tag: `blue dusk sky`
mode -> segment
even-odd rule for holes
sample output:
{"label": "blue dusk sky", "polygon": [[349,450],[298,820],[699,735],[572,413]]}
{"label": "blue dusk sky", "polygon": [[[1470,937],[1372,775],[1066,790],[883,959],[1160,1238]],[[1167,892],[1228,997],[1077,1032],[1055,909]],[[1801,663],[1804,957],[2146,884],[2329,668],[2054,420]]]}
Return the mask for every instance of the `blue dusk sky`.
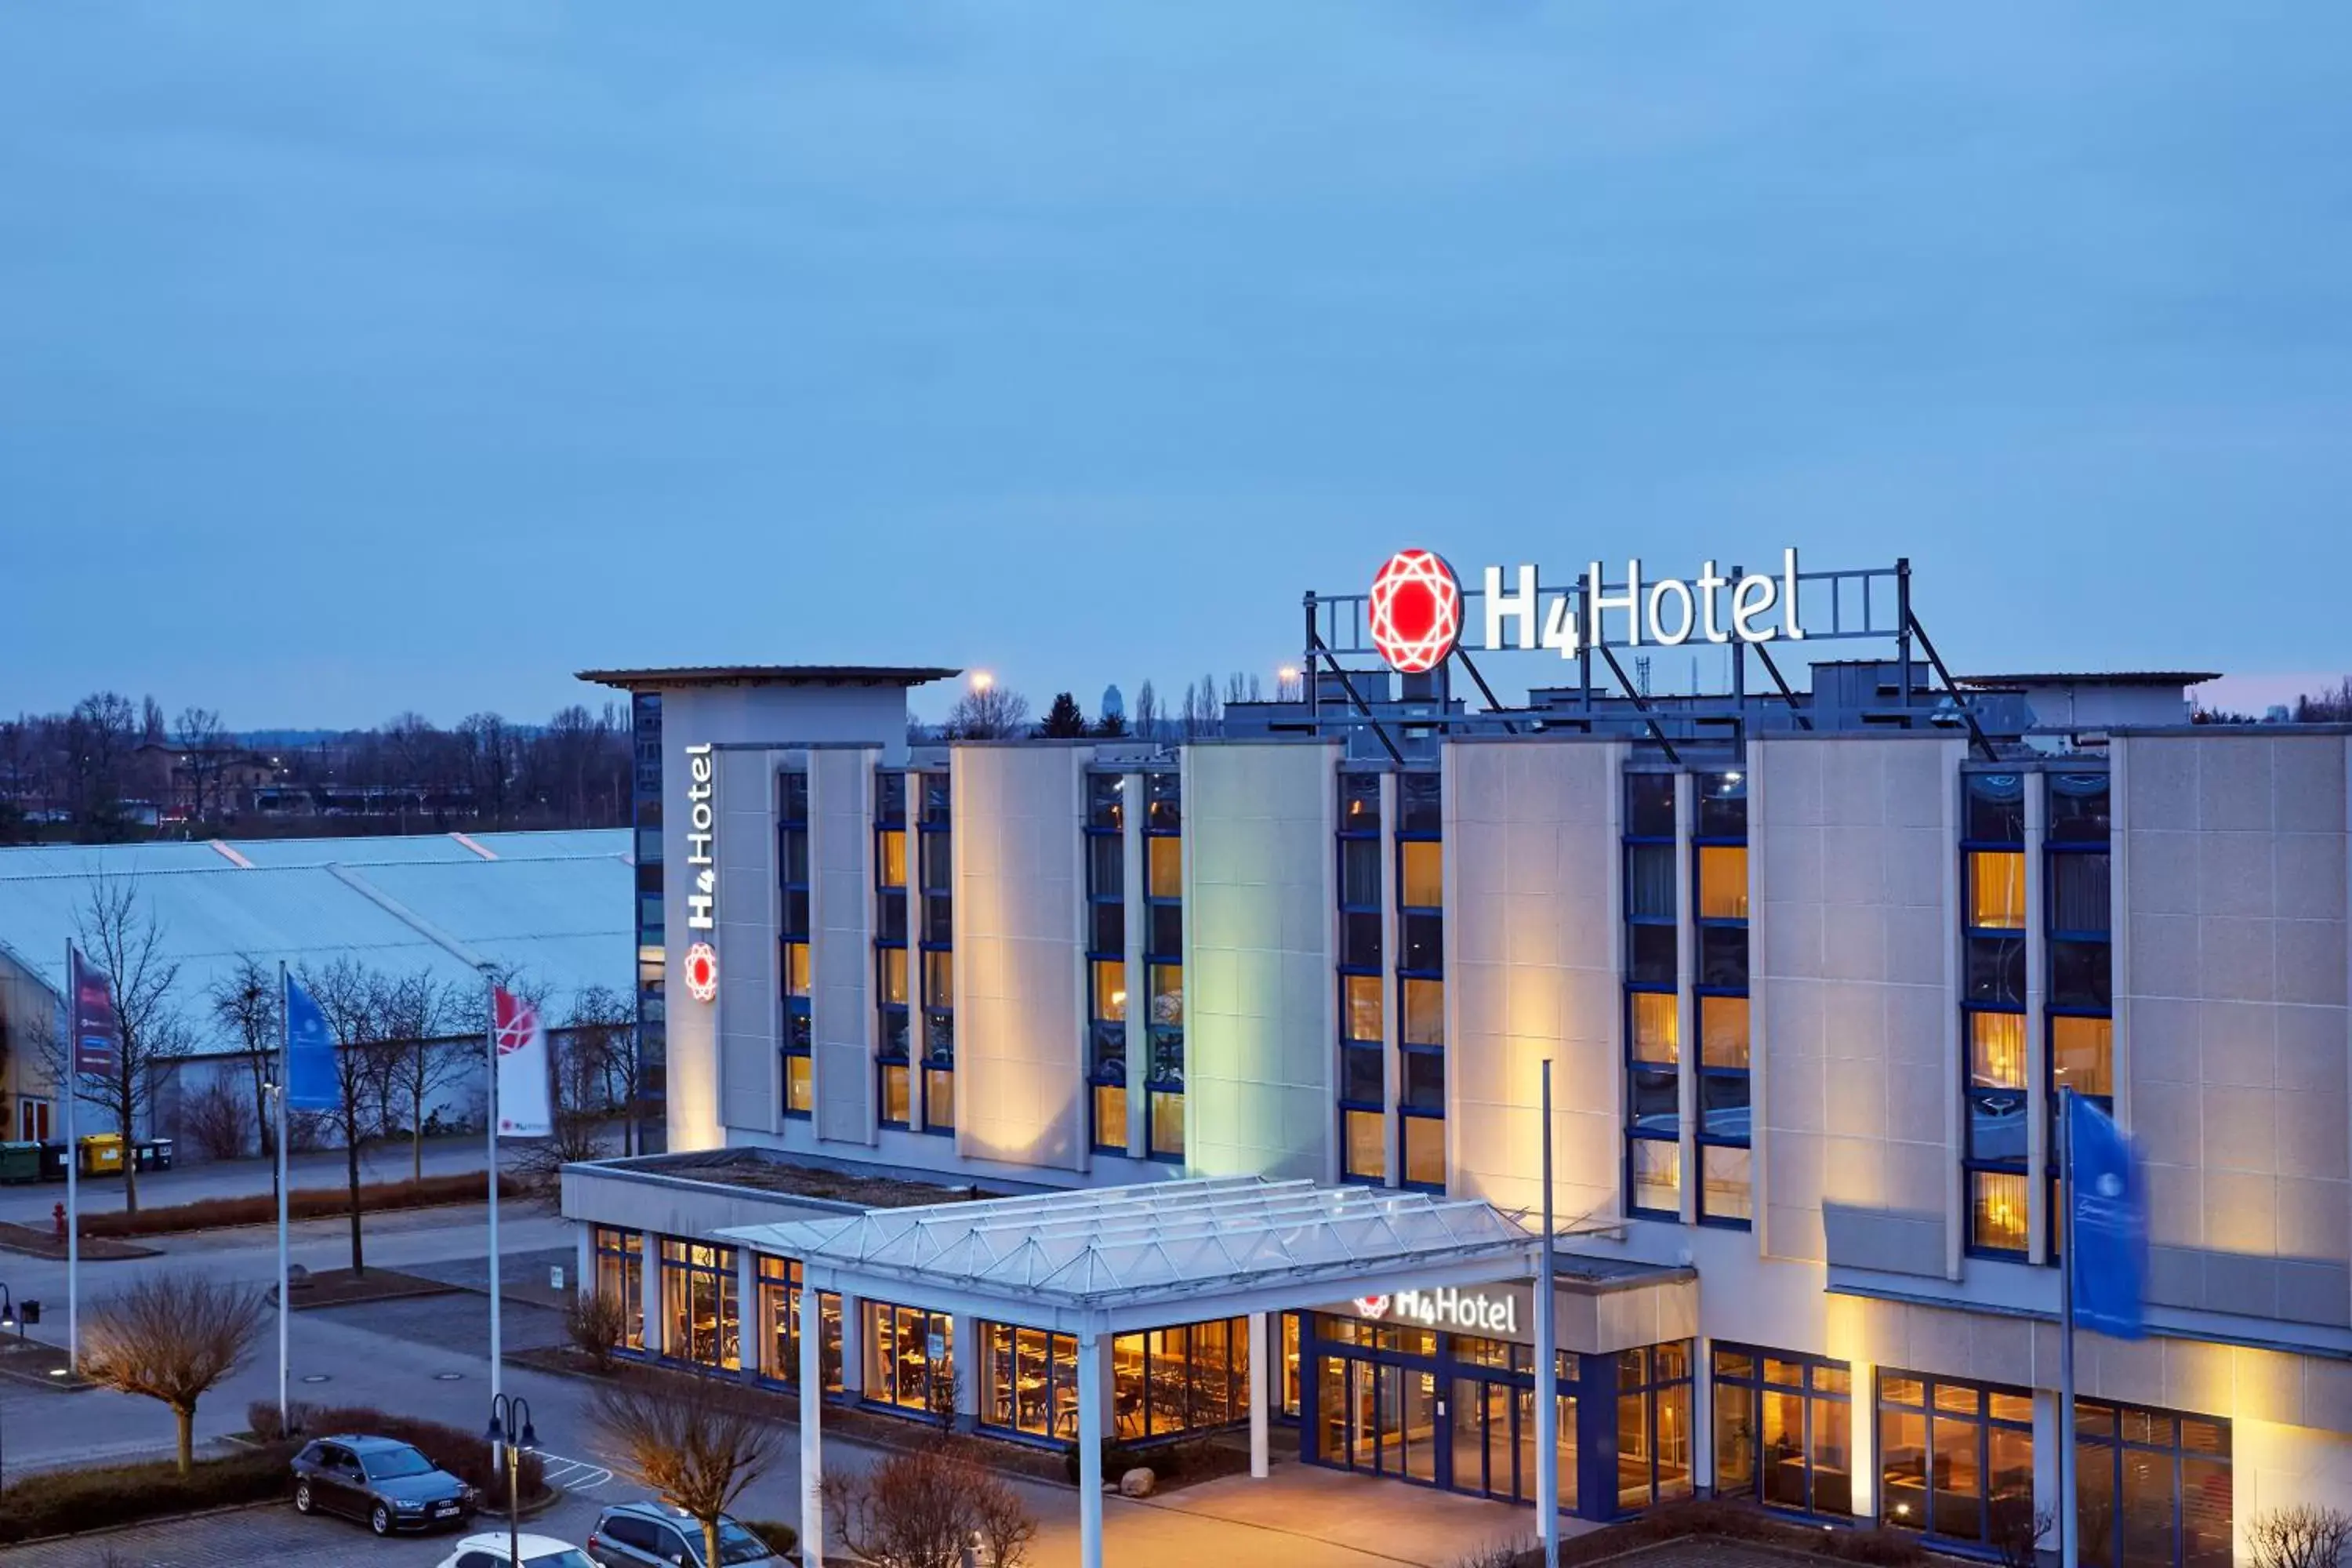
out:
{"label": "blue dusk sky", "polygon": [[[0,710],[58,708],[95,687],[219,708],[232,727],[348,724],[600,700],[571,670],[624,663],[887,661],[989,667],[1034,701],[1295,658],[1302,590],[1356,591],[1397,545],[1571,573],[1595,555],[1681,574],[1801,545],[1809,567],[1915,561],[1922,619],[1964,669],[2204,668],[2287,690],[2352,668],[2341,607],[2352,569],[2352,8],[2328,4],[1551,4],[1369,0],[858,0],[853,4],[248,0],[93,5],[14,0],[0,28]],[[1493,671],[1515,688],[1560,672],[1529,655]],[[1664,657],[1654,684],[1686,685],[1688,658]]]}

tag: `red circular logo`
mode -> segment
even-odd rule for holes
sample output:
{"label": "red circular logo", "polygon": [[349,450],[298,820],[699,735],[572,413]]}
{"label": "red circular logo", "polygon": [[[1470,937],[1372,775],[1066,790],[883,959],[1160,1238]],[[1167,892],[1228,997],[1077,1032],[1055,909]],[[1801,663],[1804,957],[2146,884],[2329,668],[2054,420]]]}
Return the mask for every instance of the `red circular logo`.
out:
{"label": "red circular logo", "polygon": [[718,965],[715,952],[708,942],[697,942],[690,946],[684,957],[683,971],[686,986],[694,999],[707,1003],[716,999]]}
{"label": "red circular logo", "polygon": [[1370,595],[1370,634],[1374,646],[1393,668],[1403,673],[1420,673],[1434,668],[1451,653],[1459,636],[1462,608],[1461,593],[1455,575],[1442,557],[1428,550],[1410,549],[1394,553],[1376,574]]}

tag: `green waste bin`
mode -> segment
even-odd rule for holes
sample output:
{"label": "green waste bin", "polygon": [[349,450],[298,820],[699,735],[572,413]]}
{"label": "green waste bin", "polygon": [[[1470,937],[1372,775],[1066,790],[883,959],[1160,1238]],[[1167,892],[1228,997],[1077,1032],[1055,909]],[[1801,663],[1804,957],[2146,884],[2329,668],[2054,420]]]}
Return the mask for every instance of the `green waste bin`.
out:
{"label": "green waste bin", "polygon": [[41,1173],[41,1145],[37,1142],[0,1142],[0,1183],[14,1184],[34,1183],[39,1180]]}

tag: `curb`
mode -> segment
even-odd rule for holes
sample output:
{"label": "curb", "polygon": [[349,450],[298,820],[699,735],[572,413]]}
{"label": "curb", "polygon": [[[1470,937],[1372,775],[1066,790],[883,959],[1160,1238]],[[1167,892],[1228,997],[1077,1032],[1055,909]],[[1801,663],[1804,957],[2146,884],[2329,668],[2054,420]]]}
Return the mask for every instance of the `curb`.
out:
{"label": "curb", "polygon": [[27,1538],[0,1546],[0,1551],[63,1542],[77,1541],[106,1536],[155,1525],[171,1525],[264,1509],[289,1506],[284,1498],[238,1504],[232,1504],[184,1513],[157,1515],[120,1524],[102,1526],[93,1530]]}

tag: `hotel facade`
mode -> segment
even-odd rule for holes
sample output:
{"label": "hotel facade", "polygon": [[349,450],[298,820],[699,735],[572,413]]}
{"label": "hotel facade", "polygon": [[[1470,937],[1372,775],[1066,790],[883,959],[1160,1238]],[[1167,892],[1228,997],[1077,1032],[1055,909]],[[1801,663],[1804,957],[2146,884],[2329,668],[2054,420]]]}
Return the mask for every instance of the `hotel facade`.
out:
{"label": "hotel facade", "polygon": [[[2063,1088],[2107,1107],[2139,1144],[2152,1195],[2148,1338],[2078,1337],[2081,1560],[2104,1564],[2229,1563],[2259,1512],[2352,1496],[2352,1016],[2347,1009],[2352,736],[2333,727],[2189,725],[2181,676],[1951,679],[1911,617],[1904,573],[1895,658],[1813,665],[1803,693],[1747,663],[1719,701],[1538,689],[1525,708],[1465,711],[1446,655],[1515,651],[1518,633],[1455,590],[1436,661],[1378,625],[1381,605],[1309,600],[1309,674],[1292,701],[1234,707],[1216,737],[909,743],[906,694],[948,669],[763,668],[593,672],[636,702],[645,1065],[667,1152],[568,1169],[584,1282],[628,1300],[632,1352],[886,1411],[940,1413],[1008,1441],[1152,1443],[1227,1427],[1294,1427],[1302,1461],[1533,1503],[1540,1426],[1552,1426],[1563,1513],[1610,1520],[1687,1494],[1738,1496],[1822,1523],[1881,1521],[1968,1552],[2061,1495],[2055,1109]],[[1817,637],[1851,616],[1837,574],[1800,579],[1790,553],[1786,625]],[[1528,1267],[1549,1133],[1558,1258],[1549,1283]],[[1543,1368],[1537,1304],[1548,1286],[1558,1339]],[[1574,657],[1617,663],[1596,618]]]}

